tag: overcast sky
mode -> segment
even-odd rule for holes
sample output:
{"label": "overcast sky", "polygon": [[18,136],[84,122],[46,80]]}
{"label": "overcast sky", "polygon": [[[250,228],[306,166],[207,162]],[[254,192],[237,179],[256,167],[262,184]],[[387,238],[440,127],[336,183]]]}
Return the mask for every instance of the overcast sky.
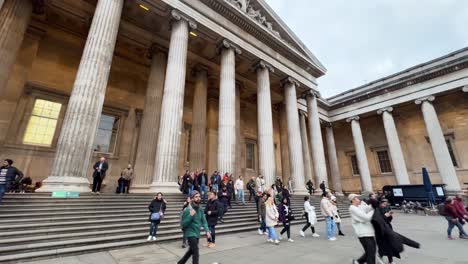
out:
{"label": "overcast sky", "polygon": [[318,80],[320,92],[324,97],[328,97],[418,64],[468,46],[468,1],[463,0],[307,0],[266,0],[282,19],[317,57],[324,64],[328,71],[326,75]]}

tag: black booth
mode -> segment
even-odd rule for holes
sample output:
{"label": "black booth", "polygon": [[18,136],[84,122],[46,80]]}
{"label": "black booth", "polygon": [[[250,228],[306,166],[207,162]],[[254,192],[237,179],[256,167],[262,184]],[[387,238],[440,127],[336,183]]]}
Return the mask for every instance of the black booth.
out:
{"label": "black booth", "polygon": [[[426,192],[424,184],[416,184],[414,185],[387,185],[383,187],[383,192],[385,196],[389,202],[392,206],[402,206],[403,201],[410,202],[419,202],[423,206],[428,206],[429,202],[428,196]],[[446,193],[444,188],[445,184],[433,184],[432,189],[434,196],[436,204],[440,203],[445,201],[446,197]]]}

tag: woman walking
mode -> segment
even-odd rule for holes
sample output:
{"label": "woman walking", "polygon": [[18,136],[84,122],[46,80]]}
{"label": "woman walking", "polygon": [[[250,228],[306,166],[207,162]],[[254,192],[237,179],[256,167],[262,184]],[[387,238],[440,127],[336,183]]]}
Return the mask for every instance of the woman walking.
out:
{"label": "woman walking", "polygon": [[266,226],[268,230],[268,238],[267,242],[275,243],[277,246],[279,243],[279,241],[276,235],[275,228],[274,228],[276,225],[278,221],[279,214],[272,197],[269,197],[265,203],[266,207],[265,206],[266,212]]}
{"label": "woman walking", "polygon": [[283,224],[283,228],[280,233],[279,240],[282,240],[282,236],[285,232],[287,233],[287,237],[289,242],[293,242],[295,241],[291,239],[291,234],[290,230],[291,226],[291,221],[295,219],[293,219],[292,211],[289,205],[288,204],[288,200],[287,198],[283,198],[282,203],[278,206],[279,216],[279,221]]}
{"label": "woman walking", "polygon": [[468,235],[465,231],[462,223],[464,216],[458,212],[454,204],[454,200],[452,198],[448,198],[445,202],[445,217],[448,222],[448,226],[447,233],[449,241],[454,239],[451,234],[454,227],[455,227],[456,225],[459,230],[460,238],[463,239],[468,239]]}
{"label": "woman walking", "polygon": [[345,236],[341,229],[341,218],[337,204],[336,197],[334,197],[331,199],[332,207],[333,205],[332,209],[334,214],[334,216],[333,220],[335,221],[338,231],[338,235],[343,236]]}
{"label": "woman walking", "polygon": [[312,232],[312,236],[315,237],[319,237],[319,236],[315,231],[315,227],[314,227],[317,222],[317,217],[315,211],[315,207],[310,204],[310,197],[305,195],[304,200],[304,212],[306,220],[306,223],[300,232],[301,237],[305,237],[305,233],[304,232],[310,227]]}
{"label": "woman walking", "polygon": [[163,193],[159,192],[152,201],[149,206],[150,215],[149,216],[150,226],[149,235],[147,240],[150,241],[155,241],[156,239],[156,235],[158,227],[160,223],[161,219],[164,215],[166,210],[166,203],[163,198]]}

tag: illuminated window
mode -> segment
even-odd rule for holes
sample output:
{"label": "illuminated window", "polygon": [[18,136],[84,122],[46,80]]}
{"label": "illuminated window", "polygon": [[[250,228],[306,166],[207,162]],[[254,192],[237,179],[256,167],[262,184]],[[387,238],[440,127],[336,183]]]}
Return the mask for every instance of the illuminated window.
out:
{"label": "illuminated window", "polygon": [[120,121],[120,117],[106,114],[102,114],[99,125],[93,148],[95,152],[106,153],[114,153],[117,139],[117,135]]}
{"label": "illuminated window", "polygon": [[33,145],[40,146],[45,146],[50,147],[52,144],[62,104],[54,102],[41,99],[36,99],[34,105],[32,113],[27,125],[25,133],[23,139],[23,144]]}

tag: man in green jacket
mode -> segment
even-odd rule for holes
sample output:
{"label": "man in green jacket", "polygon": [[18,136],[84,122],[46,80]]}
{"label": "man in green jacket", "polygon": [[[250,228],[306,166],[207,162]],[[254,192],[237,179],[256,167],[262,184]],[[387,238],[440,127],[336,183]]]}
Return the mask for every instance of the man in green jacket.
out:
{"label": "man in green jacket", "polygon": [[198,247],[200,235],[200,229],[202,226],[206,234],[209,239],[211,235],[204,212],[203,208],[200,208],[201,196],[198,191],[192,191],[191,196],[192,201],[190,206],[185,209],[182,214],[181,225],[182,229],[184,230],[184,234],[187,239],[189,245],[189,249],[186,253],[178,263],[178,264],[182,264],[186,263],[188,259],[192,256],[192,264],[199,264],[199,247]]}

